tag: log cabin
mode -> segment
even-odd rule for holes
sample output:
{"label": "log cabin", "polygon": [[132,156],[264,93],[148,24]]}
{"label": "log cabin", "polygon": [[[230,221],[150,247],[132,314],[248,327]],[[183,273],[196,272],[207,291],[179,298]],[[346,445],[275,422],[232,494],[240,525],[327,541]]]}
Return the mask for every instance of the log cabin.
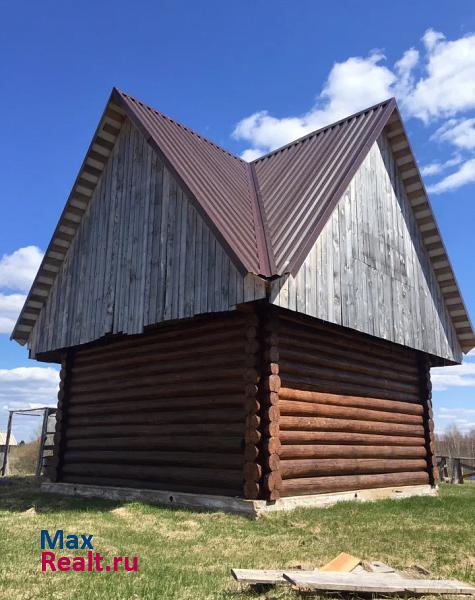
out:
{"label": "log cabin", "polygon": [[156,490],[203,498],[234,498],[274,505],[285,500],[347,494],[424,493],[437,487],[430,367],[458,364],[475,343],[474,333],[394,98],[387,100],[315,132],[248,163],[133,97],[114,88],[11,337],[28,348],[32,359],[61,364],[55,451],[46,472],[57,487]]}

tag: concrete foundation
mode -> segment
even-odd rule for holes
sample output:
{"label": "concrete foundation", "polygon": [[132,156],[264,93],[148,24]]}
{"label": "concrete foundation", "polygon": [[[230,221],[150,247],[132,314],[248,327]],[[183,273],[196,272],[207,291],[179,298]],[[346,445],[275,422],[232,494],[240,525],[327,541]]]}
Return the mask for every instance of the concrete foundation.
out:
{"label": "concrete foundation", "polygon": [[118,501],[139,501],[172,507],[239,514],[252,518],[265,514],[283,511],[290,511],[300,507],[313,508],[319,508],[326,507],[341,501],[354,501],[365,502],[386,499],[399,499],[417,496],[438,496],[438,489],[427,485],[408,486],[381,488],[313,495],[288,497],[272,502],[261,500],[249,500],[238,498],[213,495],[203,495],[170,491],[115,487],[80,484],[43,482],[41,489],[45,492],[73,496],[96,498]]}

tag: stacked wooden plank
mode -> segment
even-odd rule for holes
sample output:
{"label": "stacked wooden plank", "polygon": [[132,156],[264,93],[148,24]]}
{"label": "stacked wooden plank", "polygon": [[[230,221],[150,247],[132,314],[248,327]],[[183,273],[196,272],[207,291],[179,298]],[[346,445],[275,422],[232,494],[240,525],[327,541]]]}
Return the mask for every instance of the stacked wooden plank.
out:
{"label": "stacked wooden plank", "polygon": [[48,475],[54,479],[66,482],[163,489],[201,493],[242,496],[244,459],[243,442],[246,416],[244,399],[245,381],[251,376],[245,359],[246,319],[239,313],[231,313],[225,316],[195,320],[158,328],[142,336],[124,337],[94,346],[81,348],[70,354],[62,371],[62,384],[56,459],[50,462]]}
{"label": "stacked wooden plank", "polygon": [[281,496],[334,492],[381,487],[426,484],[430,482],[428,461],[433,450],[430,445],[431,417],[421,399],[421,377],[416,353],[369,337],[280,310],[275,314],[278,330],[278,361],[281,386],[278,391],[280,454]]}

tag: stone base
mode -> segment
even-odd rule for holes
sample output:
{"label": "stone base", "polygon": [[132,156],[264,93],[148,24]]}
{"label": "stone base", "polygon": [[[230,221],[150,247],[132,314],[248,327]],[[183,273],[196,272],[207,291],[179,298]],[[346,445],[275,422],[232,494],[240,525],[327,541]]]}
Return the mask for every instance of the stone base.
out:
{"label": "stone base", "polygon": [[93,498],[99,498],[117,501],[140,501],[172,507],[239,514],[252,518],[256,518],[263,514],[292,510],[303,507],[311,508],[320,507],[326,507],[341,501],[374,501],[384,499],[393,499],[406,498],[414,496],[438,496],[438,489],[427,485],[393,487],[322,494],[289,497],[280,499],[276,501],[254,500],[248,500],[239,498],[214,495],[195,494],[170,491],[65,483],[44,482],[41,486],[42,491],[50,493]]}

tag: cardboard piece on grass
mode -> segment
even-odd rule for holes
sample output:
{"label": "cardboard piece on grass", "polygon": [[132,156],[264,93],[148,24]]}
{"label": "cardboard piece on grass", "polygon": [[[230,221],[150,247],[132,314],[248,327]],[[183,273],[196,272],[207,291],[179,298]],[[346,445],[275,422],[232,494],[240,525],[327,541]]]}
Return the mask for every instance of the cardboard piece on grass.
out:
{"label": "cardboard piece on grass", "polygon": [[351,572],[361,563],[361,559],[344,552],[342,552],[329,562],[320,568],[319,570],[325,572]]}

